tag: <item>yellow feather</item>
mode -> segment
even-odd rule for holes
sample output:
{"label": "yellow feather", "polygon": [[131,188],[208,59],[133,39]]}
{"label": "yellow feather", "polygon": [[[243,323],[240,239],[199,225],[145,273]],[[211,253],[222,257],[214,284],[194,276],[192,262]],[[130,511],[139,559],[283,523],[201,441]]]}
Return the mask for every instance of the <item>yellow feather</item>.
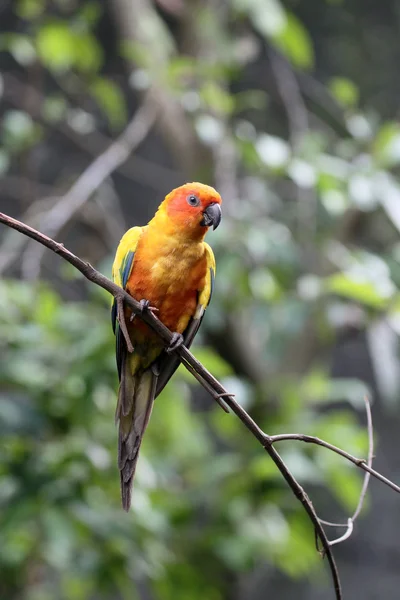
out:
{"label": "yellow feather", "polygon": [[126,232],[121,239],[117,249],[112,268],[112,277],[114,282],[121,287],[123,286],[121,270],[124,260],[129,251],[135,251],[137,246],[138,241],[145,228],[146,227],[133,227]]}
{"label": "yellow feather", "polygon": [[206,308],[210,300],[212,289],[212,281],[210,269],[212,269],[214,278],[215,276],[216,268],[216,264],[214,254],[211,248],[208,244],[204,242],[205,249],[207,262],[207,273],[205,281],[205,286],[201,291],[199,295],[199,305]]}

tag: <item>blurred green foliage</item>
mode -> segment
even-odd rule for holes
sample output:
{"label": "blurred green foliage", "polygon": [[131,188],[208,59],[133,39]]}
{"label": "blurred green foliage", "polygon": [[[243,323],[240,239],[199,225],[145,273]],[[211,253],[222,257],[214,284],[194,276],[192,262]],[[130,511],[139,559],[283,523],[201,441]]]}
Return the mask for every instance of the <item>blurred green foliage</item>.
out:
{"label": "blurred green foliage", "polygon": [[[118,592],[125,598],[136,597],[131,582],[149,578],[158,598],[224,598],[231,573],[239,573],[263,559],[272,560],[295,576],[305,572],[319,564],[307,519],[264,453],[233,415],[225,415],[217,406],[195,413],[189,403],[189,386],[194,382],[186,376],[176,376],[158,399],[143,446],[135,486],[133,508],[128,516],[121,510],[116,462],[116,430],[113,424],[117,385],[108,307],[101,293],[87,302],[65,303],[45,284],[34,285],[9,281],[0,285],[0,342],[2,346],[0,412],[2,445],[0,452],[0,562],[2,594],[10,599],[14,593],[27,599],[48,598],[90,598],[92,593],[112,594]],[[347,439],[347,448],[357,454],[365,454],[365,435],[348,413],[316,416],[311,406],[300,406],[300,393],[292,385],[282,391],[280,407],[259,423],[271,432],[307,428],[311,421],[314,432],[337,444]],[[285,449],[282,454],[303,483],[327,485],[349,511],[357,501],[360,480],[337,460],[313,450]],[[232,389],[240,389],[228,365],[210,347],[201,347],[195,355]],[[312,398],[327,382],[320,373],[321,384],[304,381],[304,395]]]}
{"label": "blurred green foliage", "polygon": [[[341,109],[328,119],[292,97],[293,106],[281,99],[279,121],[274,110],[274,99],[262,81],[243,90],[237,83],[263,49],[282,53],[290,73],[312,74],[317,55],[310,33],[294,11],[278,0],[227,0],[225,24],[221,24],[205,4],[197,8],[197,33],[214,52],[184,52],[152,1],[145,30],[157,36],[153,55],[146,46],[118,39],[118,60],[135,61],[132,73],[122,81],[105,68],[107,57],[96,30],[105,10],[102,2],[18,0],[13,8],[19,27],[0,35],[0,50],[12,57],[19,69],[32,75],[37,68],[54,85],[44,94],[35,117],[26,105],[8,103],[1,122],[0,173],[6,179],[61,125],[83,140],[98,128],[116,136],[127,122],[132,94],[144,92],[152,81],[161,81],[164,90],[184,110],[199,144],[213,151],[229,136],[240,173],[236,198],[225,199],[224,221],[211,240],[217,256],[217,280],[212,306],[208,309],[195,354],[237,397],[268,433],[298,431],[320,436],[358,456],[367,454],[367,436],[356,415],[368,390],[359,380],[330,378],[327,356],[339,329],[350,322],[354,311],[367,330],[384,321],[399,335],[400,244],[399,124],[364,106],[358,83],[340,74],[327,79],[323,98]],[[143,598],[142,586],[148,586],[156,600],[220,600],[230,597],[242,574],[267,561],[295,578],[321,567],[310,524],[262,449],[233,416],[223,414],[218,406],[190,401],[195,381],[181,368],[157,401],[141,452],[130,515],[120,509],[114,418],[117,382],[108,300],[102,292],[88,286],[86,300],[66,303],[48,284],[2,280],[0,284],[0,570],[0,596],[12,600]],[[308,490],[328,489],[337,507],[350,515],[357,503],[362,478],[339,458],[321,449],[286,443],[280,449],[291,470]],[[245,357],[252,366],[240,369],[205,342],[231,333],[226,345],[246,339]],[[387,376],[388,360],[379,357],[379,339],[371,335],[377,369],[390,384],[381,395],[398,396],[398,366]],[[293,115],[299,108],[308,114],[306,130],[293,133]],[[212,180],[215,174],[201,169],[194,175]],[[319,340],[311,354],[307,348],[310,338]],[[364,226],[349,233],[354,218]],[[326,409],[333,403],[341,403],[335,412]]]}

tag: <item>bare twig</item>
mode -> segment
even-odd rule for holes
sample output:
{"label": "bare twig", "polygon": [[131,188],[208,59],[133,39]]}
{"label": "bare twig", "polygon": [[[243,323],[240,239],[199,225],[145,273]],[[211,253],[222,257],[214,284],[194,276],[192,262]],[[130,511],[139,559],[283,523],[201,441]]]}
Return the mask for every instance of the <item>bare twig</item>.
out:
{"label": "bare twig", "polygon": [[288,434],[282,434],[270,436],[270,443],[275,444],[276,442],[292,440],[321,446],[334,452],[351,462],[364,471],[369,473],[374,477],[382,482],[400,494],[400,487],[377,471],[370,467],[368,465],[366,460],[357,458],[338,447],[323,440],[317,437],[298,433],[290,433]]}
{"label": "bare twig", "polygon": [[352,534],[354,526],[354,522],[352,518],[349,518],[347,524],[345,525],[347,528],[345,533],[341,536],[340,537],[333,540],[330,540],[329,544],[332,546],[342,542],[348,539]]}
{"label": "bare twig", "polygon": [[[91,203],[87,202],[83,205],[77,217],[102,234],[102,240],[110,249],[114,248],[120,239],[124,222],[119,203],[119,199],[112,186],[105,181]],[[30,202],[29,206],[21,217],[22,221],[32,226],[36,226],[42,215],[46,213],[53,205],[57,190],[53,186],[39,184],[33,180],[25,179],[22,186],[18,183],[19,177],[5,177],[0,182],[0,193],[5,183],[6,195],[13,197],[26,204]],[[10,228],[3,237],[0,247],[0,275],[5,272],[23,251],[27,239]],[[24,187],[33,189],[35,197],[44,196],[44,198],[39,198],[32,203],[28,195],[24,196]],[[106,230],[107,236],[103,235]]]}
{"label": "bare twig", "polygon": [[[272,438],[263,432],[255,422],[227,390],[222,385],[194,356],[185,346],[181,345],[175,351],[185,366],[189,364],[200,377],[200,381],[207,383],[206,389],[212,388],[217,395],[224,394],[224,401],[238,417],[246,427],[261,444],[285,479],[296,498],[300,501],[309,517],[321,542],[324,555],[328,559],[334,587],[336,599],[342,600],[342,595],[338,570],[327,537],[310,500],[303,489],[288,469],[279,454],[273,446]],[[0,222],[28,236],[58,254],[76,268],[89,280],[103,288],[116,298],[121,297],[126,305],[130,307],[135,314],[140,316],[160,337],[167,347],[172,339],[172,334],[155,315],[148,311],[143,312],[141,304],[121,288],[97,271],[88,263],[83,261],[59,243],[29,226],[0,212]]]}
{"label": "bare twig", "polygon": [[187,370],[191,373],[194,377],[209,393],[212,396],[225,412],[229,414],[229,410],[221,400],[221,396],[230,395],[232,394],[219,394],[214,390],[212,386],[207,383],[197,372],[190,364],[182,360],[182,362]]}
{"label": "bare twig", "polygon": [[[370,472],[365,472],[365,473],[358,503],[354,513],[351,517],[347,519],[347,523],[334,523],[321,519],[320,520],[321,523],[328,526],[339,528],[345,527],[347,530],[343,535],[336,539],[329,542],[331,546],[339,543],[349,538],[353,531],[355,521],[358,517],[362,509],[369,483],[371,474]],[[366,407],[368,438],[368,454],[367,465],[370,469],[372,467],[373,453],[373,425],[370,405],[367,394],[364,397]]]}
{"label": "bare twig", "polygon": [[[65,195],[60,198],[39,220],[40,227],[50,236],[57,235],[62,228],[121,163],[125,161],[133,150],[140,144],[147,135],[155,121],[157,112],[154,104],[144,102],[124,131],[103,153],[98,156],[80,176]],[[24,254],[23,271],[27,278],[35,278],[39,275],[41,262],[44,252],[44,246],[37,246],[33,249],[28,246]]]}
{"label": "bare twig", "polygon": [[[139,181],[157,191],[163,191],[167,188],[176,187],[181,178],[177,172],[169,168],[153,162],[137,155],[132,155],[125,162],[118,165],[117,170],[127,178],[135,181]],[[4,96],[15,106],[24,108],[23,99],[27,94],[34,100],[29,107],[29,114],[36,121],[46,128],[50,125],[43,116],[42,109],[44,98],[36,88],[25,81],[21,81],[9,73],[1,73],[4,80]],[[52,128],[73,143],[76,147],[94,157],[103,152],[111,145],[112,141],[109,137],[97,130],[84,135],[77,133],[66,121],[52,122]]]}
{"label": "bare twig", "polygon": [[[86,183],[93,173],[93,167],[98,166],[97,175],[105,174],[98,188],[112,172],[118,169],[127,177],[135,173],[142,178],[146,174],[145,180],[148,185],[152,183],[155,189],[166,189],[162,184],[162,180],[173,181],[165,187],[173,187],[178,181],[172,171],[135,156],[128,156],[141,142],[153,125],[152,114],[157,112],[157,104],[148,102],[146,97],[142,107],[134,116],[131,122],[117,140],[113,141],[96,131],[87,136],[80,136],[65,124],[57,122],[54,127],[84,150],[97,157],[79,178],[71,189],[58,200],[62,202],[60,216],[65,224],[66,220],[63,208],[70,209],[71,216],[85,204],[74,205],[80,199],[75,195],[85,191],[81,186]],[[24,221],[46,230],[46,223],[57,208],[53,205],[56,194],[49,196],[50,186],[43,186],[34,182],[26,181],[21,184],[20,179],[14,180],[9,177],[3,183],[10,194],[19,198],[26,196],[26,189],[38,196],[48,196],[43,200],[38,200],[31,206],[24,217]],[[7,73],[5,76],[5,93],[10,101],[19,106],[23,106],[21,99],[28,94],[34,101],[28,109],[33,118],[47,125],[43,119],[41,109],[43,98],[36,88]],[[25,245],[22,239],[7,235],[0,249],[0,273],[7,269],[16,259]],[[29,278],[36,278],[38,258],[36,252],[41,253],[39,263],[42,258],[42,249],[36,250],[36,245],[32,252],[30,247],[25,253],[23,261],[23,273]],[[107,160],[115,158],[115,150],[123,149],[126,142],[133,143],[128,153],[113,165],[110,163],[111,170],[99,168],[103,165],[99,160],[103,158]],[[46,231],[51,235],[56,235],[56,231]],[[30,262],[35,262],[33,269]],[[144,129],[142,139],[140,132]],[[75,190],[72,198],[71,190]],[[70,205],[66,202],[71,199]]]}
{"label": "bare twig", "polygon": [[[365,395],[364,399],[366,407],[367,420],[368,440],[368,451],[367,466],[372,469],[372,464],[374,452],[373,426],[372,419],[370,403],[367,395]],[[354,513],[351,519],[354,522],[358,517],[362,509],[368,487],[371,473],[366,472],[364,479],[362,488],[358,504]]]}
{"label": "bare twig", "polygon": [[102,233],[106,227],[107,235],[107,240],[110,246],[114,250],[116,246],[119,242],[121,237],[121,231],[123,231],[125,226],[125,219],[123,213],[120,199],[111,182],[104,182],[103,186],[100,188],[99,193],[95,195],[93,204],[87,202],[84,208],[87,213],[91,213],[90,219],[96,220],[96,215],[100,215],[97,220],[102,222],[102,228]]}
{"label": "bare twig", "polygon": [[[150,77],[150,84],[147,93],[150,102],[159,109],[159,118],[157,122],[157,127],[169,148],[171,155],[181,167],[186,177],[190,177],[197,172],[199,161],[199,156],[202,156],[201,147],[191,120],[176,97],[165,83],[165,76],[168,71],[169,62],[176,54],[175,42],[167,26],[158,13],[155,4],[150,0],[114,0],[112,4],[114,11],[116,24],[120,31],[121,38],[129,42],[135,47],[140,47],[146,58],[145,68]],[[148,23],[145,28],[142,23]]]}
{"label": "bare twig", "polygon": [[2,175],[0,182],[0,191],[5,195],[13,198],[25,204],[30,203],[32,194],[36,197],[44,197],[49,196],[54,193],[54,186],[48,185],[23,176],[24,175]]}
{"label": "bare twig", "polygon": [[[287,118],[290,141],[295,155],[299,153],[305,136],[309,129],[308,113],[295,73],[286,58],[278,51],[270,47],[269,52],[269,57],[276,84]],[[311,242],[315,235],[316,229],[316,215],[317,205],[315,191],[310,187],[306,189],[296,184],[296,193],[298,205],[298,224],[299,234],[307,261],[312,266],[315,262],[315,253]]]}
{"label": "bare twig", "polygon": [[[6,233],[0,246],[0,275],[8,268],[22,251],[27,242],[26,237],[15,235],[14,231],[10,229]],[[23,222],[27,223],[31,225],[36,225],[36,221],[39,217],[39,215],[44,214],[46,210],[49,210],[51,205],[51,198],[47,196],[51,188],[48,188],[45,199],[41,198],[29,204],[27,209],[22,216]]]}
{"label": "bare twig", "polygon": [[276,50],[271,47],[269,50],[269,58],[276,82],[277,88],[287,115],[290,141],[294,149],[297,149],[301,143],[304,135],[308,130],[309,126],[307,109],[304,103],[300,89],[295,75],[287,60]]}

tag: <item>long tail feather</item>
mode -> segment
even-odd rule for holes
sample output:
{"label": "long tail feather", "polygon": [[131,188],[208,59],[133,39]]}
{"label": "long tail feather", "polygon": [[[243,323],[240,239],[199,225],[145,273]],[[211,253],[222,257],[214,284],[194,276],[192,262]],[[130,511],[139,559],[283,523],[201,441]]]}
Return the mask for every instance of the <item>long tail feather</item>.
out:
{"label": "long tail feather", "polygon": [[133,480],[142,439],[150,417],[153,406],[157,381],[157,377],[150,368],[132,375],[130,372],[129,357],[125,355],[122,367],[116,417],[119,422],[118,465],[120,472],[122,506],[124,510],[129,511],[131,500]]}

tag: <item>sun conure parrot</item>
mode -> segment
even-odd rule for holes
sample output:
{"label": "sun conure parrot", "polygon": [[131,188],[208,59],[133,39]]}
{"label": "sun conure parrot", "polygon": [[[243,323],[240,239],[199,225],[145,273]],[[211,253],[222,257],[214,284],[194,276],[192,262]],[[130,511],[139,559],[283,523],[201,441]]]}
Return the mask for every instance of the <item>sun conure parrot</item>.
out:
{"label": "sun conure parrot", "polygon": [[[120,471],[122,506],[128,512],[131,502],[132,485],[142,438],[150,417],[154,400],[164,387],[179,365],[179,359],[169,351],[183,342],[188,348],[195,337],[212,294],[215,272],[215,260],[211,247],[203,241],[209,227],[217,228],[221,219],[221,196],[211,187],[198,183],[187,183],[168,194],[147,226],[129,228],[119,243],[112,269],[113,280],[143,305],[143,310],[157,311],[157,316],[174,334],[170,348],[166,349],[159,337],[139,318],[133,318],[130,308],[125,308],[123,315],[119,314],[117,301],[112,306],[112,321],[116,339],[116,357],[120,384],[116,412],[116,420],[119,424],[118,463]],[[123,318],[133,346],[133,353],[129,352],[121,324]]]}

